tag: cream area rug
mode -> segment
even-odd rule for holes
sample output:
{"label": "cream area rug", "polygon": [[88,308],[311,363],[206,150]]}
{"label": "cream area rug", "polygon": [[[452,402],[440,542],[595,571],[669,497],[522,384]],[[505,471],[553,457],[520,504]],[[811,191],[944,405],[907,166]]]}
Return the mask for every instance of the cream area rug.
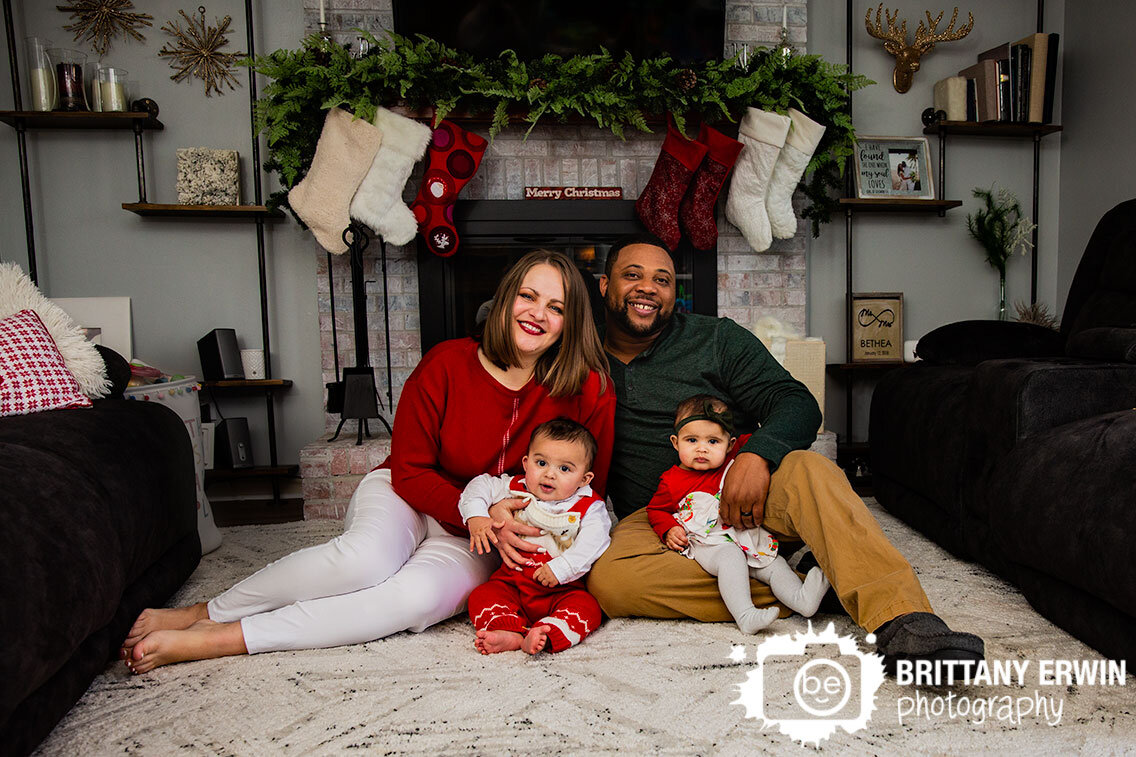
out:
{"label": "cream area rug", "polygon": [[[938,612],[954,627],[979,633],[985,640],[988,662],[1023,674],[1004,680],[947,686],[918,686],[885,679],[872,696],[871,665],[840,643],[808,645],[810,657],[760,656],[774,642],[808,630],[807,621],[793,615],[756,636],[744,636],[731,624],[631,619],[611,620],[579,646],[560,654],[531,657],[519,652],[484,657],[474,650],[471,623],[462,615],[420,634],[406,633],[363,645],[325,650],[276,653],[172,665],[135,678],[120,663],[109,666],[38,750],[44,755],[217,755],[377,753],[382,754],[644,754],[795,754],[809,751],[820,732],[819,752],[902,755],[919,754],[1136,754],[1136,684],[1127,670],[1124,683],[1061,682],[1054,674],[1062,661],[1101,661],[1101,656],[1039,616],[1011,586],[976,565],[960,562],[869,502],[888,535],[913,564]],[[174,605],[203,600],[287,552],[337,535],[339,522],[316,521],[223,529],[224,545],[207,557],[173,601]],[[846,616],[818,615],[812,620],[815,632],[833,622],[836,636],[852,636],[864,652],[872,650]],[[846,685],[853,695],[840,711],[807,698],[825,687]]]}

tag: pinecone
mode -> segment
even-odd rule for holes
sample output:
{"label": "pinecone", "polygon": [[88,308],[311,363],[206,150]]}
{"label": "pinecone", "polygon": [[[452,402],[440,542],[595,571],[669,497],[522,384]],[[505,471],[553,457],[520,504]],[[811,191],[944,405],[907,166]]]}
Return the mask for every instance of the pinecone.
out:
{"label": "pinecone", "polygon": [[544,78],[537,77],[530,80],[529,89],[535,87],[541,90],[548,88],[548,83]]}
{"label": "pinecone", "polygon": [[698,78],[695,72],[690,69],[681,69],[676,75],[676,83],[680,90],[685,91],[689,91],[693,89],[698,82]]}

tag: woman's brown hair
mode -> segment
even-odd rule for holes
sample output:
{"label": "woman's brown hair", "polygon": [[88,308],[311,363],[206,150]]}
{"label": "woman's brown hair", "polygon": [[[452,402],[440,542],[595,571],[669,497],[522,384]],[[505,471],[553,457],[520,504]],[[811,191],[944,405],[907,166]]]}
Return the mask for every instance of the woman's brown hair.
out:
{"label": "woman's brown hair", "polygon": [[543,264],[550,265],[560,273],[564,289],[563,329],[559,340],[538,358],[534,372],[536,380],[545,385],[553,398],[578,394],[592,369],[601,375],[601,393],[607,389],[607,362],[590,310],[590,305],[582,275],[571,259],[562,253],[541,249],[526,254],[511,268],[498,285],[485,325],[480,348],[490,362],[502,369],[521,366],[521,361],[510,324],[513,306],[525,277],[533,267]]}

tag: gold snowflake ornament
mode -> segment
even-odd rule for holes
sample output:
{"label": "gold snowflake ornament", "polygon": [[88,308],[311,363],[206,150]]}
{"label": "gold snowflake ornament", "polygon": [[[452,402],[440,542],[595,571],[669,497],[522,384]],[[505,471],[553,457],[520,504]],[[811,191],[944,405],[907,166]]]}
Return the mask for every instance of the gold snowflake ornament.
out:
{"label": "gold snowflake ornament", "polygon": [[158,56],[171,58],[170,65],[177,72],[169,78],[177,82],[191,75],[205,81],[205,94],[210,97],[212,92],[224,94],[221,85],[226,83],[231,91],[239,83],[230,70],[246,54],[220,52],[219,48],[229,44],[226,36],[231,20],[231,16],[226,16],[216,26],[210,27],[205,24],[205,6],[198,6],[199,17],[191,17],[182,10],[178,12],[189,25],[184,31],[176,20],[168,22],[160,28],[175,38],[177,44],[172,49],[165,46],[159,51]]}
{"label": "gold snowflake ornament", "polygon": [[69,5],[57,6],[57,10],[70,13],[72,18],[78,19],[73,23],[64,25],[65,30],[74,32],[74,41],[89,41],[94,49],[101,57],[108,51],[112,39],[120,33],[128,34],[138,41],[145,41],[144,37],[136,27],[152,26],[152,16],[148,14],[131,12],[134,6],[132,0],[79,0]]}

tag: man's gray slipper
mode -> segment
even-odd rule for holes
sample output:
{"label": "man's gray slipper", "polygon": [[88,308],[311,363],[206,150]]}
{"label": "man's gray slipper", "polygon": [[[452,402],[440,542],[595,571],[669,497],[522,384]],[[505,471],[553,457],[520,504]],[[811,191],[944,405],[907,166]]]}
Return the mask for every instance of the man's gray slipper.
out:
{"label": "man's gray slipper", "polygon": [[941,618],[931,613],[914,612],[897,617],[876,632],[877,651],[884,656],[885,668],[892,673],[898,660],[936,660],[944,662],[975,662],[984,659],[984,641],[975,634],[952,631]]}

